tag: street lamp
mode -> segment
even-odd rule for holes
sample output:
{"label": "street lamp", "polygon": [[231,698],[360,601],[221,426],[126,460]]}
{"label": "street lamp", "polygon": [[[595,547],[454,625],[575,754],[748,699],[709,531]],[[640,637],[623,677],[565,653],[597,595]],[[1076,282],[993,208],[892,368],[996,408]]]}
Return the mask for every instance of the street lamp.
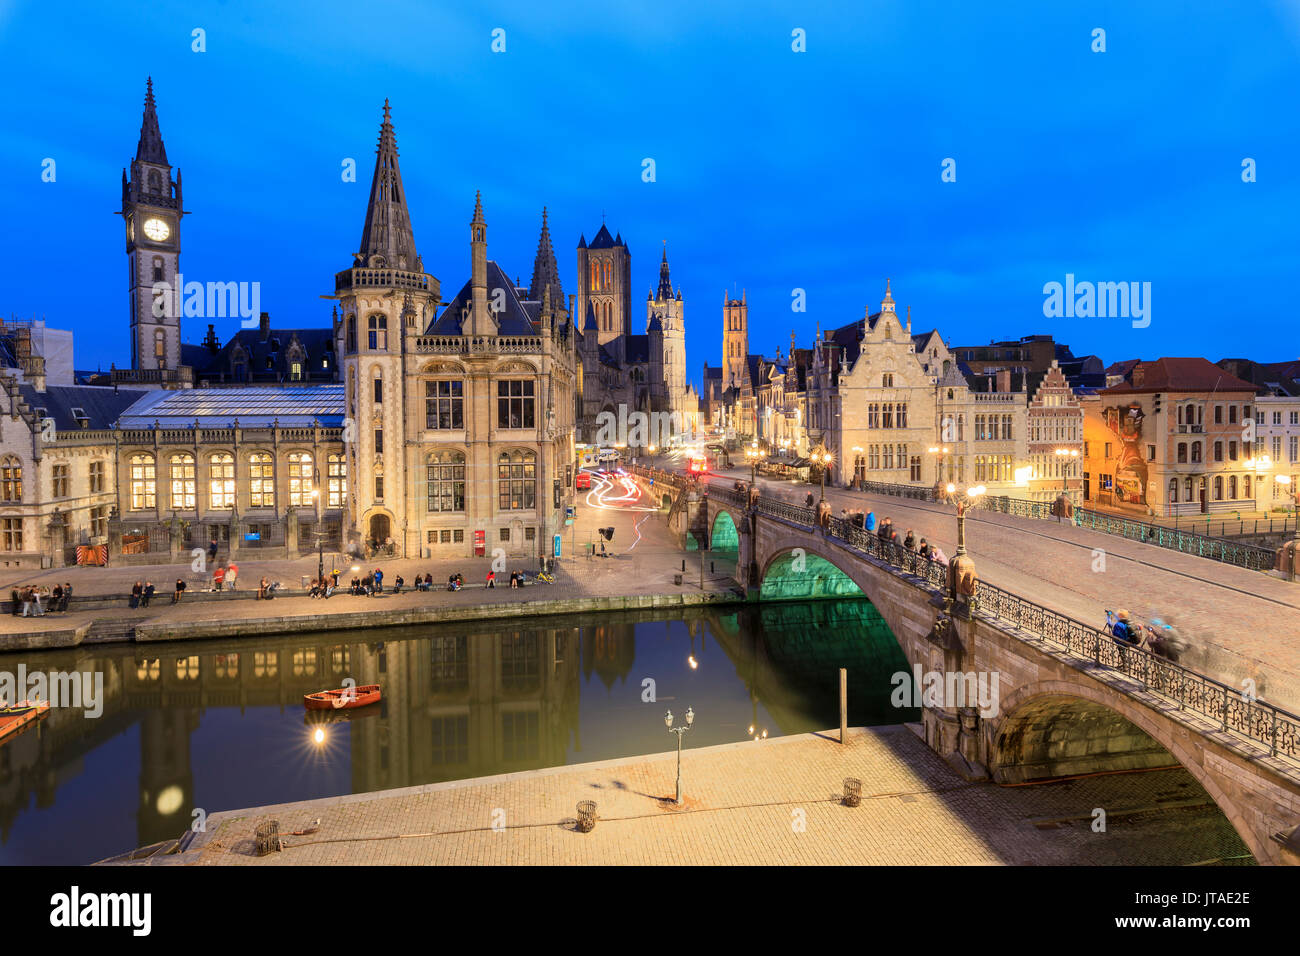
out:
{"label": "street lamp", "polygon": [[954,484],[948,483],[945,489],[945,498],[955,504],[957,509],[958,529],[958,543],[954,558],[955,559],[966,555],[964,528],[966,512],[986,491],[985,486],[981,485],[966,488],[959,491]]}
{"label": "street lamp", "polygon": [[1296,521],[1295,536],[1292,541],[1285,544],[1278,550],[1278,560],[1282,560],[1289,552],[1289,560],[1287,564],[1289,581],[1295,581],[1296,562],[1300,557],[1300,482],[1293,482],[1290,475],[1277,475],[1275,481],[1289,489],[1293,495]]}
{"label": "street lamp", "polygon": [[676,802],[679,807],[682,803],[681,765],[682,736],[692,727],[695,715],[690,707],[685,715],[686,725],[673,727],[673,717],[671,710],[667,712],[664,719],[669,732],[677,735],[678,744],[677,749],[677,767]]}
{"label": "street lamp", "polygon": [[940,488],[940,484],[942,481],[944,464],[950,452],[950,448],[946,446],[932,446],[928,448],[928,453],[936,457],[936,476],[935,487],[937,492]]}
{"label": "street lamp", "polygon": [[1065,448],[1063,447],[1054,449],[1054,454],[1061,460],[1062,480],[1062,495],[1068,495],[1068,478],[1070,474],[1070,462],[1078,459],[1079,451],[1075,448]]}
{"label": "street lamp", "polygon": [[820,501],[824,501],[824,494],[826,474],[827,469],[833,464],[834,456],[822,446],[810,453],[810,461],[819,466],[820,482]]}
{"label": "street lamp", "polygon": [[756,440],[751,446],[745,450],[746,459],[751,463],[751,487],[756,483],[756,469],[758,462],[762,460],[766,457],[766,453],[761,449],[757,447]]}
{"label": "street lamp", "polygon": [[318,570],[317,581],[322,581],[324,577],[323,566],[323,550],[324,532],[321,527],[320,491],[318,487],[313,487],[311,494],[316,512],[316,520],[315,535],[318,541]]}

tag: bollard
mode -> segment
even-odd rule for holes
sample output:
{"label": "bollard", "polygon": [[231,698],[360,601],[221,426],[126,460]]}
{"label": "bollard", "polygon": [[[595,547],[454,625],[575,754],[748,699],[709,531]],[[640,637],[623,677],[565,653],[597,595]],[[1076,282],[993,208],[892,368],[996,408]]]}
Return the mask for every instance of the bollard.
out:
{"label": "bollard", "polygon": [[839,675],[840,726],[840,743],[845,744],[847,725],[847,668],[839,668]]}
{"label": "bollard", "polygon": [[578,831],[585,833],[590,832],[594,829],[596,818],[596,803],[592,801],[582,801],[577,804],[577,811],[578,815],[577,824]]}

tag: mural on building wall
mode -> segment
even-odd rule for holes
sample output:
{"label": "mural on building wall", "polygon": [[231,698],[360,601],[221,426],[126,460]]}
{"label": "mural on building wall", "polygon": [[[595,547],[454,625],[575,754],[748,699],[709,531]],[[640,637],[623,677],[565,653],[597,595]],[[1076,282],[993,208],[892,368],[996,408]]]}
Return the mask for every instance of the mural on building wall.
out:
{"label": "mural on building wall", "polygon": [[1124,407],[1114,406],[1104,409],[1103,417],[1107,427],[1118,439],[1115,452],[1108,461],[1113,477],[1112,492],[1114,505],[1146,511],[1148,469],[1142,451],[1143,425],[1145,414],[1140,405],[1134,403]]}

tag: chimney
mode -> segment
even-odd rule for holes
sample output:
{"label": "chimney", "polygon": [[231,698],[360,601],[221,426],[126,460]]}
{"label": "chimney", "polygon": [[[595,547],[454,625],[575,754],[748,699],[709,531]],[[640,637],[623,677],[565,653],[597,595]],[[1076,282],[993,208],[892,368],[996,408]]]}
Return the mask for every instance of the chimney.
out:
{"label": "chimney", "polygon": [[997,374],[997,392],[1002,393],[1009,393],[1011,390],[1011,373],[1009,369],[1000,369]]}
{"label": "chimney", "polygon": [[1136,388],[1142,387],[1145,379],[1145,363],[1138,363],[1132,369],[1130,375],[1131,384]]}
{"label": "chimney", "polygon": [[259,329],[262,341],[266,341],[270,333],[270,318],[268,312],[261,312],[259,322]]}

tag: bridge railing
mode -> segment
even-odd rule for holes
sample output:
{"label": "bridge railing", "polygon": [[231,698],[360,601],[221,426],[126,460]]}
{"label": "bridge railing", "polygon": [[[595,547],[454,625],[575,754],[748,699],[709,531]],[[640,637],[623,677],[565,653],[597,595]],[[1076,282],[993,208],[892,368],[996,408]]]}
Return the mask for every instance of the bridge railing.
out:
{"label": "bridge railing", "polygon": [[[1179,707],[1219,723],[1220,730],[1232,732],[1268,747],[1270,753],[1300,764],[1300,717],[1242,693],[1235,688],[1138,647],[1120,646],[1106,630],[1081,622],[981,580],[976,586],[974,612],[998,619],[1037,636],[1077,656],[1122,673],[1138,681],[1143,688],[1175,702]],[[855,551],[879,560],[895,569],[919,578],[931,589],[942,594],[947,590],[947,565],[933,561],[840,518],[831,518],[826,533]],[[811,529],[815,528],[814,510],[759,497],[757,511]],[[727,490],[726,495],[742,505],[741,496]]]}
{"label": "bridge railing", "polygon": [[[1268,571],[1274,567],[1275,550],[1201,534],[1083,508],[1074,508],[1072,520],[1077,526],[1253,570]],[[977,500],[975,507],[1015,516],[1042,519],[1053,517],[1051,502],[1042,502],[1002,495],[986,495]],[[862,490],[870,493],[926,501],[938,501],[934,488],[864,480]]]}

